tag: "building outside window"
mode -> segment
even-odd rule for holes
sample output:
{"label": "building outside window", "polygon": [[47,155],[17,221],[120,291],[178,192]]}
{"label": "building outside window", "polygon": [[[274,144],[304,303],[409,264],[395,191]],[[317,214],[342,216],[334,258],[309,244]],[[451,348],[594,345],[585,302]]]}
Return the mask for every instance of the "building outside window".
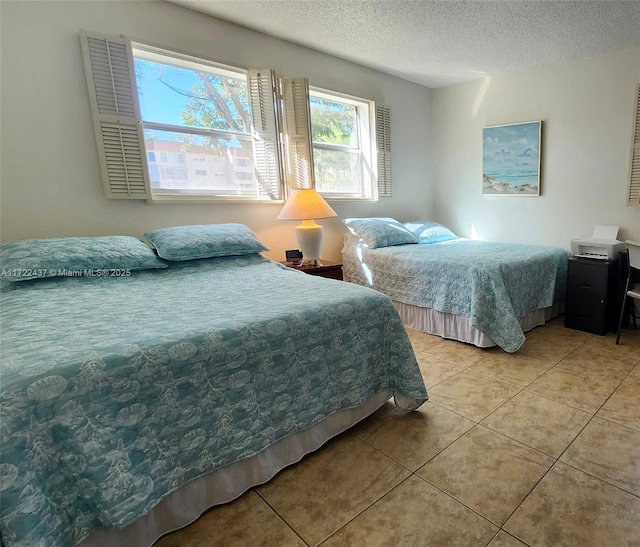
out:
{"label": "building outside window", "polygon": [[[258,185],[236,184],[234,165],[249,166],[249,179],[253,179],[253,146],[251,134],[251,119],[246,71],[220,65],[154,48],[134,44],[133,51],[137,86],[149,166],[158,156],[161,169],[151,177],[152,188],[155,194],[190,193],[201,195],[210,194],[217,197],[256,196]],[[183,168],[193,162],[205,163],[209,161],[221,166],[225,176],[212,176],[208,170]]]}

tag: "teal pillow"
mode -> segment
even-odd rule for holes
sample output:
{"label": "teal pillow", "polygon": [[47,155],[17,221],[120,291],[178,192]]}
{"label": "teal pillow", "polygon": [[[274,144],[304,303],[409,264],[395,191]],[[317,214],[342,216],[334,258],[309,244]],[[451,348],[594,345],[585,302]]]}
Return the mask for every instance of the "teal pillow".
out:
{"label": "teal pillow", "polygon": [[413,221],[403,225],[408,229],[418,238],[421,244],[429,244],[456,239],[459,237],[443,225],[430,221]]}
{"label": "teal pillow", "polygon": [[352,233],[361,239],[371,248],[377,248],[405,244],[413,244],[418,243],[418,239],[415,235],[399,222],[391,218],[354,218],[342,220],[349,229]]}
{"label": "teal pillow", "polygon": [[7,281],[19,281],[42,278],[78,276],[98,276],[111,275],[110,270],[119,270],[113,275],[127,275],[125,270],[143,270],[169,267],[159,259],[151,248],[138,239],[128,236],[107,236],[105,237],[83,237],[5,241],[0,244],[0,277]]}
{"label": "teal pillow", "polygon": [[172,261],[184,261],[215,257],[255,254],[270,250],[258,240],[256,234],[243,224],[227,223],[229,224],[196,225],[179,226],[161,229],[146,233],[145,237],[152,243],[160,257]]}

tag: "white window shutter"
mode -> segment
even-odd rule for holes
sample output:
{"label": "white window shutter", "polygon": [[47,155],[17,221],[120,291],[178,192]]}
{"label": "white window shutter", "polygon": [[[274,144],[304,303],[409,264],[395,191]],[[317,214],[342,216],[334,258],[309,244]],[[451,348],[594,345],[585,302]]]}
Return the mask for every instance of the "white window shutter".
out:
{"label": "white window shutter", "polygon": [[284,129],[284,149],[285,179],[290,189],[311,188],[315,185],[309,99],[308,82],[307,78],[280,78],[280,89],[282,104],[282,125]]}
{"label": "white window shutter", "polygon": [[640,206],[640,84],[636,86],[633,130],[632,139],[629,178],[629,183],[627,199],[628,206]]}
{"label": "white window shutter", "polygon": [[377,161],[378,191],[378,197],[392,197],[391,161],[391,143],[390,120],[390,107],[386,105],[376,105],[375,109],[376,113],[376,127]]}
{"label": "white window shutter", "polygon": [[144,137],[140,117],[132,53],[130,43],[125,39],[112,37],[81,31],[80,34],[91,107],[105,194],[107,198],[120,199],[151,199],[150,182],[145,154]]}
{"label": "white window shutter", "polygon": [[278,142],[278,130],[276,106],[276,81],[274,71],[266,69],[264,70],[249,70],[248,75],[250,104],[253,121],[252,131],[255,171],[259,186],[261,195],[270,199],[276,200],[281,199],[281,180],[280,157]]}

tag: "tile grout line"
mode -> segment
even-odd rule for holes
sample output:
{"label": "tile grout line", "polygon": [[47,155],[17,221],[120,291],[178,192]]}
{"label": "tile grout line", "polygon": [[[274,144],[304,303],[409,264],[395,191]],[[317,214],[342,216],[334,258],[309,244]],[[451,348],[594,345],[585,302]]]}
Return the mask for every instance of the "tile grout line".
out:
{"label": "tile grout line", "polygon": [[534,391],[529,391],[528,386],[523,390],[530,394],[539,396],[549,401],[559,404],[561,404],[571,409],[580,411],[586,414],[595,415],[590,410],[586,410],[573,405],[566,402],[562,402],[554,399],[544,394],[539,393]]}
{"label": "tile grout line", "polygon": [[[548,369],[531,382],[524,386],[512,397],[499,406],[488,415],[483,418],[483,420],[495,412],[518,395],[524,391],[546,399],[573,409],[583,412],[589,416],[588,420],[565,449],[560,454],[557,458],[544,453],[515,439],[512,440],[536,451],[548,457],[552,458],[554,462],[540,478],[520,503],[507,518],[493,537],[489,542],[489,544],[495,539],[501,530],[508,535],[517,539],[528,545],[525,541],[504,529],[504,525],[508,522],[515,512],[524,504],[531,494],[552,469],[561,464],[565,465],[591,476],[598,480],[603,481],[606,485],[611,483],[584,471],[562,461],[560,459],[568,449],[582,433],[587,426],[591,423],[598,413],[605,405],[610,398],[617,392],[620,387],[640,363],[640,361],[635,364],[622,380],[621,379],[616,387],[600,406],[593,412],[587,412],[580,408],[575,407],[562,402],[556,401],[547,396],[536,393],[527,389],[530,385],[547,372],[559,366],[567,358],[594,338],[591,337],[580,344],[566,355],[557,361]],[[431,401],[435,404],[450,411],[469,419],[468,417],[439,404],[435,401]],[[640,497],[635,494],[627,491],[615,485],[611,485],[625,493],[629,493],[635,497]],[[433,387],[459,374],[462,370],[434,385]],[[477,425],[481,425],[482,419],[463,435],[465,435],[474,429]],[[462,503],[454,497],[444,492],[447,495],[459,503]],[[635,431],[634,429],[628,427],[623,424],[616,424],[625,427],[630,430]],[[463,370],[465,370],[475,365],[471,365]],[[450,447],[453,443],[450,443],[446,448]],[[443,491],[436,486],[433,485],[437,489]],[[606,419],[599,416],[597,417],[601,419]],[[486,426],[482,426],[488,428],[489,430],[494,431]],[[508,435],[504,437],[511,438]],[[427,483],[432,484],[428,480]],[[481,514],[480,517],[485,518]],[[499,435],[501,433],[496,431]],[[610,422],[611,420],[606,420]],[[469,509],[473,511],[470,507]]]}
{"label": "tile grout line", "polygon": [[636,494],[608,481],[589,472],[579,468],[572,464],[562,461],[558,460],[557,464],[558,463],[565,465],[573,469],[591,477],[605,484],[613,487],[620,491],[631,495],[636,498],[640,499],[640,495]]}
{"label": "tile grout line", "polygon": [[425,465],[441,453],[448,448],[455,442],[465,435],[479,424],[479,423],[464,416],[457,414],[457,415],[474,422],[474,425],[466,431],[462,433],[443,448],[437,451],[434,455],[429,458],[423,463],[419,465],[415,472],[414,471],[394,458],[372,444],[366,440],[359,437],[358,438],[372,448],[379,452],[386,457],[390,459],[396,463],[401,466],[412,474],[416,474],[417,470]]}
{"label": "tile grout line", "polygon": [[[348,522],[355,519],[358,516],[378,502],[396,488],[413,476],[430,485],[457,503],[461,505],[499,529],[493,537],[498,534],[501,529],[500,525],[495,523],[479,513],[475,510],[453,496],[417,473],[417,471],[423,467],[447,449],[458,440],[481,424],[464,416],[458,415],[475,423],[470,429],[464,432],[424,462],[414,471],[404,465],[363,439],[361,440],[388,458],[397,463],[411,473],[408,476],[365,509]],[[345,523],[340,529],[349,524]],[[337,529],[332,535],[338,532]],[[327,538],[322,542],[326,541]]]}
{"label": "tile grout line", "polygon": [[[526,545],[529,544],[518,537],[512,534],[503,528],[504,526],[518,509],[524,504],[531,494],[549,472],[556,466],[559,461],[559,457],[555,458],[523,443],[515,439],[511,439],[509,436],[505,435],[509,439],[537,452],[554,460],[552,464],[542,475],[519,504],[514,509],[508,516],[501,525],[498,525],[498,529],[496,533],[487,545],[502,531],[511,536],[514,537]],[[475,425],[453,442],[455,442],[464,435],[467,434],[481,424],[482,421],[500,409],[518,395],[526,390],[526,388],[547,372],[557,366],[565,359],[574,352],[583,346],[587,342],[585,341],[559,360],[548,369],[531,382],[530,382],[525,386],[514,386],[520,389],[512,396],[497,407],[486,416],[485,416],[478,422],[474,420]],[[482,518],[494,525],[497,524],[491,521],[482,515],[481,515],[457,499],[426,479],[415,473],[414,474],[448,496],[452,499],[466,507],[470,510],[477,514]],[[576,436],[574,440],[591,421],[595,415],[595,412],[589,419],[587,423]],[[459,412],[451,411],[468,419],[468,417],[458,413]],[[450,443],[447,447],[438,453],[439,454],[447,448],[448,448],[454,443]],[[463,370],[466,370],[478,363],[474,363]],[[490,378],[502,381],[505,381],[498,378],[492,377]],[[462,370],[451,376],[450,378],[462,372]],[[443,405],[437,405],[449,410],[452,411]],[[493,429],[483,426],[491,431],[495,431]],[[477,373],[485,377],[490,377],[489,375],[484,375]],[[496,431],[494,432],[497,434],[503,435]],[[435,400],[433,404],[438,404]],[[430,458],[429,462],[434,458]],[[532,392],[526,391],[529,393],[534,393]],[[572,441],[569,446],[574,442]],[[617,390],[619,386],[615,388]],[[563,451],[561,455],[565,452]],[[552,399],[546,398],[550,400]]]}
{"label": "tile grout line", "polygon": [[275,514],[285,525],[287,528],[293,532],[293,534],[301,540],[306,547],[312,547],[286,520],[266,499],[266,498],[261,495],[257,488],[252,489],[259,497]]}
{"label": "tile grout line", "polygon": [[524,389],[537,380],[543,375],[550,370],[556,366],[555,364],[553,365],[530,381],[524,386],[520,384],[516,384],[515,382],[503,379],[494,375],[489,374],[485,372],[477,371],[476,373],[487,378],[491,378],[508,384],[521,389]]}
{"label": "tile grout line", "polygon": [[478,424],[491,415],[514,398],[525,390],[526,388],[509,384],[509,386],[513,387],[519,390],[511,396],[488,414],[484,416],[478,422],[475,418],[471,418],[463,414],[459,411],[454,410],[436,401],[430,401],[435,404],[458,415],[470,420]]}
{"label": "tile grout line", "polygon": [[[410,474],[398,483],[382,494],[372,502],[335,530],[316,544],[313,545],[302,538],[300,534],[296,532],[292,525],[288,523],[286,519],[256,490],[255,491],[276,514],[303,542],[308,547],[314,547],[314,545],[318,547],[336,533],[384,497],[390,492],[396,488],[414,474],[411,470],[399,462],[392,458],[363,439],[360,438],[356,432],[352,433],[357,439],[381,454],[386,458],[399,465]],[[393,409],[389,409],[389,410],[376,418],[380,418]],[[344,434],[348,433],[348,430],[342,433]]]}
{"label": "tile grout line", "polygon": [[603,416],[595,415],[593,415],[601,420],[602,420],[606,421],[610,423],[618,426],[623,427],[633,432],[635,432],[640,433],[640,429],[637,429],[631,426],[624,424]]}
{"label": "tile grout line", "polygon": [[[501,525],[491,522],[499,527],[499,530],[502,530],[506,533],[515,537],[514,535],[503,528],[503,527],[518,509],[525,501],[542,480],[556,464],[558,460],[552,456],[544,453],[539,450],[529,446],[528,445],[492,429],[478,422],[476,425],[482,427],[494,433],[507,438],[528,449],[534,450],[537,453],[554,460],[553,462],[530,489],[522,500],[507,517]],[[520,541],[528,545],[524,540],[517,538]],[[460,503],[463,503],[452,496],[451,497]],[[487,517],[480,515],[488,521]],[[470,431],[476,427],[473,428],[468,431]]]}
{"label": "tile grout line", "polygon": [[600,406],[584,426],[560,455],[557,459],[557,461],[572,468],[596,479],[604,483],[614,487],[635,497],[640,499],[640,495],[628,491],[621,487],[576,466],[570,463],[561,460],[562,457],[569,449],[592,421],[596,418],[612,423],[625,428],[631,431],[638,431],[621,424],[617,423],[597,415],[597,414],[606,404],[609,400],[616,392],[624,382],[631,374],[637,365],[622,379],[614,390]]}
{"label": "tile grout line", "polygon": [[319,547],[329,539],[336,534],[369,509],[374,505],[381,500],[391,492],[397,488],[411,477],[414,473],[410,473],[408,476],[403,479],[397,484],[392,487],[386,492],[373,502],[355,515],[326,537],[320,541],[316,546]]}
{"label": "tile grout line", "polygon": [[[530,490],[525,497],[509,515],[501,525],[494,522],[456,497],[417,473],[417,471],[434,459],[461,438],[466,435],[479,426],[493,431],[480,423],[474,421],[474,425],[468,430],[463,433],[417,468],[416,471],[412,471],[401,463],[395,462],[411,472],[411,474],[388,492],[369,506],[367,510],[394,489],[407,480],[412,476],[414,476],[436,489],[457,503],[461,505],[491,524],[498,528],[495,535],[490,539],[489,544],[501,530],[514,537],[511,533],[503,529],[503,526],[529,495],[557,462],[557,460],[551,456],[545,454],[514,439],[509,439],[529,449],[531,449],[546,457],[553,459],[553,463]],[[372,445],[369,445],[394,461],[397,461]],[[528,544],[518,538],[523,543],[528,546]],[[498,431],[494,433],[501,435]]]}
{"label": "tile grout line", "polygon": [[[555,400],[548,396],[528,389],[530,385],[536,381],[545,374],[558,366],[572,354],[586,344],[585,342],[560,360],[552,367],[535,380],[527,385],[523,389],[530,393],[540,396],[546,399],[569,407],[595,416],[597,413],[606,403],[633,371],[637,365],[633,365],[633,367],[618,384],[611,393],[593,414],[591,412],[568,403]],[[566,374],[570,374],[584,379],[585,377],[579,374],[573,373],[569,371],[566,372],[560,371]]]}
{"label": "tile grout line", "polygon": [[[457,437],[423,463],[414,471],[409,468],[355,433],[354,434],[358,439],[401,467],[410,473],[409,475],[360,511],[337,529],[322,540],[316,545],[321,545],[393,491],[413,476],[415,476],[424,482],[430,485],[457,503],[463,506],[484,520],[499,528],[489,542],[490,543],[502,531],[506,534],[517,539],[528,545],[528,544],[516,536],[507,531],[503,527],[513,515],[518,510],[544,478],[559,463],[569,466],[607,484],[611,484],[602,479],[564,462],[560,461],[560,458],[584,430],[593,420],[598,412],[618,389],[634,369],[631,369],[614,390],[593,414],[564,403],[559,402],[526,389],[530,385],[547,372],[555,368],[563,361],[587,342],[585,341],[525,386],[516,385],[499,378],[490,375],[477,372],[481,376],[488,377],[508,384],[519,389],[515,394],[501,404],[481,420],[477,421],[432,400],[430,402],[455,414],[473,422],[474,425],[469,429]],[[511,512],[502,525],[498,525],[476,511],[428,480],[417,474],[417,471],[423,467],[451,446],[461,438],[476,428],[477,426],[481,426],[495,433],[503,436],[526,447],[554,460],[553,464],[549,467],[514,510]],[[537,395],[557,403],[590,414],[590,418],[563,452],[556,458],[527,445],[502,433],[493,430],[480,422],[485,419],[509,402],[523,391]],[[259,496],[274,512],[280,519],[305,545],[310,546],[275,509],[256,491]],[[457,371],[452,375],[433,385],[428,387],[427,390],[433,388],[441,383],[454,377],[476,365],[479,361],[471,364]],[[611,485],[624,492],[639,497],[634,494],[627,491],[615,485]],[[457,367],[457,364],[442,358],[442,361]],[[427,353],[429,348],[418,353]],[[428,355],[431,357],[438,357],[435,355]],[[435,343],[432,347],[439,345]],[[389,412],[394,409],[389,409]]]}
{"label": "tile grout line", "polygon": [[[565,465],[594,478],[604,483],[614,487],[626,493],[629,493],[635,497],[640,497],[623,489],[616,485],[611,484],[611,483],[563,461],[560,459],[573,444],[584,430],[593,420],[598,412],[614,394],[631,373],[633,368],[618,385],[597,410],[593,414],[587,413],[591,415],[589,419],[576,435],[574,438],[555,460],[555,462],[550,467],[542,476],[533,487],[518,506],[514,510],[505,521],[501,529],[508,533],[520,541],[524,541],[519,537],[511,533],[503,527],[512,517],[515,513],[526,501],[544,478],[559,464]],[[562,362],[568,355],[558,362],[553,368]],[[571,408],[575,408],[569,405],[565,405]],[[544,397],[549,400],[554,400]],[[527,391],[529,393],[536,393]],[[557,403],[559,401],[553,401]],[[582,409],[576,409],[584,411]]]}
{"label": "tile grout line", "polygon": [[539,449],[529,445],[524,442],[509,435],[500,431],[498,431],[482,423],[476,424],[500,436],[502,436],[520,445],[541,455],[554,460],[557,460],[557,458],[544,452]]}
{"label": "tile grout line", "polygon": [[[578,433],[567,447],[563,451],[558,457],[558,461],[574,443],[576,440],[593,420],[597,415],[597,413],[601,410],[629,376],[633,370],[632,368],[622,380],[620,380],[617,386],[605,400],[597,409],[591,416],[587,423],[582,427]],[[598,418],[603,419],[599,415]]]}
{"label": "tile grout line", "polygon": [[559,462],[557,459],[549,468],[540,478],[531,489],[524,498],[517,506],[509,515],[504,522],[499,528],[527,545],[529,545],[525,540],[513,533],[508,531],[504,527],[518,510],[526,501],[543,480],[549,473]]}
{"label": "tile grout line", "polygon": [[[501,526],[487,518],[487,517],[481,514],[476,510],[470,507],[463,502],[444,490],[440,487],[427,479],[416,473],[413,473],[417,478],[434,488],[448,497],[457,503],[461,505],[481,518],[492,525],[498,528],[497,534],[501,528]],[[475,428],[475,426],[469,430],[470,431]]]}

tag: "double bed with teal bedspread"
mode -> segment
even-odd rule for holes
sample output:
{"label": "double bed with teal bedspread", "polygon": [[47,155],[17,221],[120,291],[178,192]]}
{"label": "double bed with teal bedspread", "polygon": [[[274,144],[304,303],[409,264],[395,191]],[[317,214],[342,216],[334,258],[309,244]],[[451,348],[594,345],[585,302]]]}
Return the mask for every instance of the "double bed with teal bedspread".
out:
{"label": "double bed with teal bedspread", "polygon": [[501,243],[456,239],[427,244],[406,244],[374,249],[368,248],[359,238],[348,236],[343,250],[344,272],[346,280],[377,289],[389,296],[393,301],[467,318],[471,326],[485,334],[507,352],[516,352],[526,340],[519,320],[530,312],[547,308],[564,303],[568,258],[567,251],[555,247]]}
{"label": "double bed with teal bedspread", "polygon": [[149,512],[168,494],[211,471],[258,454],[274,442],[317,424],[332,414],[367,402],[373,395],[388,390],[401,408],[415,409],[428,397],[411,346],[390,299],[374,290],[295,272],[258,255],[175,262],[169,268],[132,272],[130,276],[77,277],[22,281],[0,295],[1,345],[1,533],[4,546],[75,546],[98,528],[122,528]]}

